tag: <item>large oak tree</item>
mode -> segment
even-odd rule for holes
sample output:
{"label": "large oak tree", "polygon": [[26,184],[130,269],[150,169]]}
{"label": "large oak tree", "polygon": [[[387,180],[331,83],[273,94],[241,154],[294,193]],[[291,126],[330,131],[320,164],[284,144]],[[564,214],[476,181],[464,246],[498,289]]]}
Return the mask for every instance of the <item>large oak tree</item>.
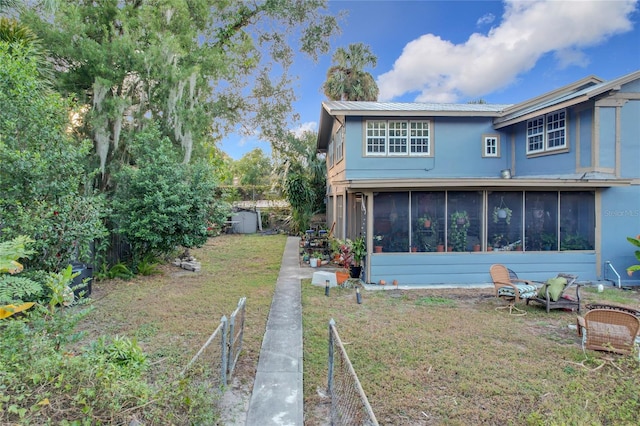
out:
{"label": "large oak tree", "polygon": [[257,128],[262,140],[280,141],[295,115],[291,105],[295,95],[292,88],[293,77],[288,73],[297,49],[315,58],[329,49],[328,39],[337,29],[337,18],[326,13],[326,2],[322,0],[207,1],[201,0],[80,0],[72,2],[59,2],[54,13],[48,14],[33,8],[21,12],[20,19],[36,32],[50,51],[56,64],[58,88],[64,94],[73,94],[81,104],[87,105],[84,132],[93,140],[101,175],[98,185],[103,189],[110,188],[110,174],[128,159],[127,143],[150,119],[160,123],[162,132],[183,149],[183,160],[188,163],[194,154],[206,150],[233,128],[255,134]]}

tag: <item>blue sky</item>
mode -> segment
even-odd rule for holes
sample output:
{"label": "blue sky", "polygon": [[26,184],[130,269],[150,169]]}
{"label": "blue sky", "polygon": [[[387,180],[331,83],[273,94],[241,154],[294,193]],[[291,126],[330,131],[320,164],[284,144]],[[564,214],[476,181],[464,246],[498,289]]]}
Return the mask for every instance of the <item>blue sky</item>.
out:
{"label": "blue sky", "polygon": [[[591,75],[610,80],[640,69],[640,5],[638,0],[488,1],[426,1],[359,0],[335,1],[329,0],[331,12],[346,11],[347,15],[341,22],[342,33],[332,40],[332,50],[354,43],[365,43],[378,58],[377,67],[366,70],[373,75],[380,89],[380,101],[461,103],[481,98],[491,103],[518,103]],[[300,55],[291,72],[298,75],[296,89],[299,100],[294,104],[301,121],[294,124],[292,131],[317,130],[321,104],[325,98],[320,88],[331,64],[331,52],[316,63]],[[236,160],[256,147],[270,153],[269,143],[257,139],[230,135],[219,147]]]}

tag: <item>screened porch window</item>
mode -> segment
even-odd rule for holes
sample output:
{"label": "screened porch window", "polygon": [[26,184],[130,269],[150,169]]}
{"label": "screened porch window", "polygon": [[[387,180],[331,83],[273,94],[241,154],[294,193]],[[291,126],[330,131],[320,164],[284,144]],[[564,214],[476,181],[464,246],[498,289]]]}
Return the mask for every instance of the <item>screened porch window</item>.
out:
{"label": "screened porch window", "polygon": [[593,250],[595,238],[595,193],[589,191],[405,191],[375,193],[373,209],[373,242],[377,251],[396,253],[401,252],[436,252],[445,250],[455,252],[486,251],[546,251]]}

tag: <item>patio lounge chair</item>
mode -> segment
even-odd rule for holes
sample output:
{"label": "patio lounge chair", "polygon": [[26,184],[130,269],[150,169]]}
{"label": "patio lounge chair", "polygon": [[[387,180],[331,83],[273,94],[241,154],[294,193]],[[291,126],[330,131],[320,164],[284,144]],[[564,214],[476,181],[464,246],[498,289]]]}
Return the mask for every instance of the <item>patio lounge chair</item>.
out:
{"label": "patio lounge chair", "polygon": [[[525,315],[526,313],[515,306],[521,299],[526,300],[536,296],[537,288],[533,281],[520,279],[511,271],[503,265],[499,264],[493,264],[490,269],[490,274],[494,285],[496,297],[505,299],[509,301],[509,305],[495,309],[509,309],[509,313],[515,315]],[[514,314],[514,310],[519,313]]]}
{"label": "patio lounge chair", "polygon": [[[544,305],[548,314],[551,309],[575,309],[580,313],[580,289],[581,285],[576,283],[577,275],[559,273],[556,277],[547,281],[538,291],[535,297],[527,299],[527,305],[531,301]],[[575,297],[564,295],[565,291],[575,284]]]}
{"label": "patio lounge chair", "polygon": [[612,352],[622,354],[628,354],[632,353],[634,345],[637,345],[637,337],[640,330],[640,319],[630,313],[619,310],[607,309],[592,309],[585,314],[584,317],[578,316],[577,319],[578,333],[582,338],[582,347],[587,349]]}

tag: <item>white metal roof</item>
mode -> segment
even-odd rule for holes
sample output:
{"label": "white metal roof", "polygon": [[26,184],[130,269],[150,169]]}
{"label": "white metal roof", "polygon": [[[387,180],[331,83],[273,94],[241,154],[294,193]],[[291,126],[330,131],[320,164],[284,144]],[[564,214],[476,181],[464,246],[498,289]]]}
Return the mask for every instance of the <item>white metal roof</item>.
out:
{"label": "white metal roof", "polygon": [[390,115],[408,115],[438,113],[488,113],[498,116],[500,112],[511,106],[510,104],[478,104],[474,103],[454,104],[428,103],[374,102],[360,101],[323,101],[323,108],[331,115],[355,115],[377,113],[382,113]]}

